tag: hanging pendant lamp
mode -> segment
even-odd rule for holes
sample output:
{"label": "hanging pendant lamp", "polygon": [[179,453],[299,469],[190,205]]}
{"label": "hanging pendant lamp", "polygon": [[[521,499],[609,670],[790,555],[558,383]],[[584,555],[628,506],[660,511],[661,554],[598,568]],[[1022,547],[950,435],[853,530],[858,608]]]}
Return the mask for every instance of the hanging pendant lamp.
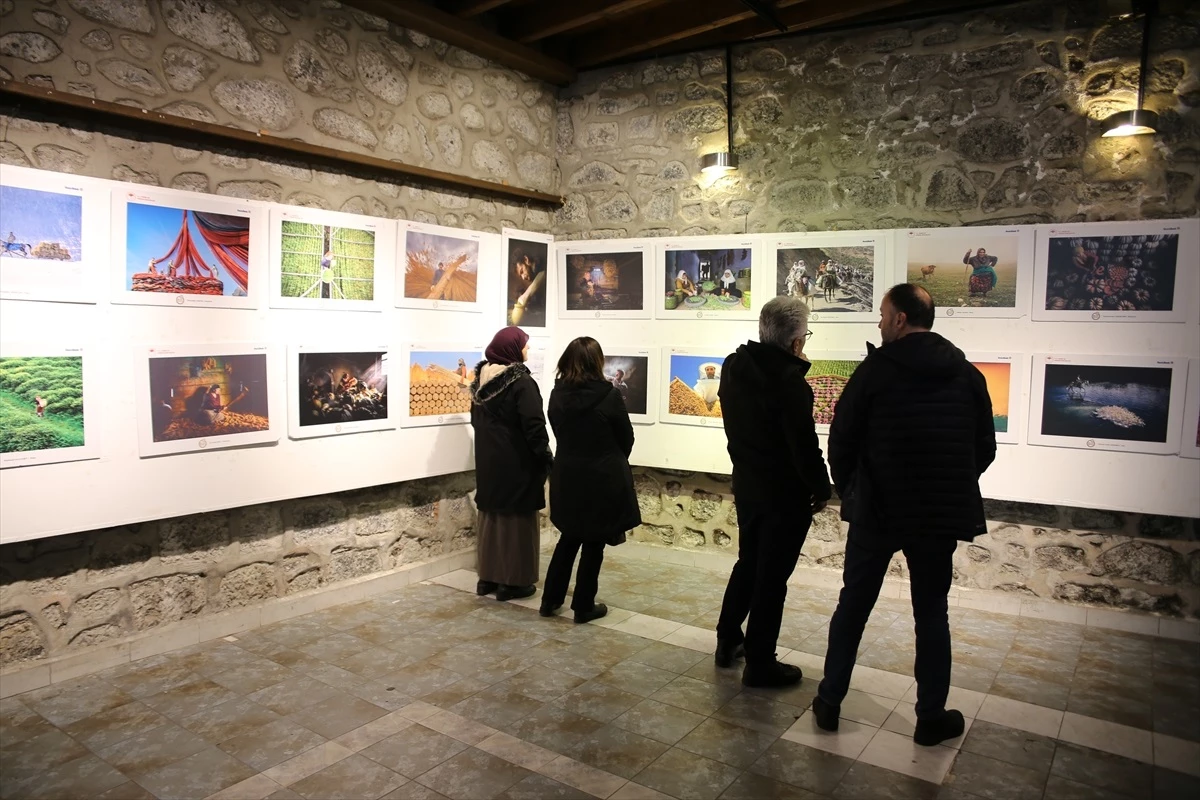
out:
{"label": "hanging pendant lamp", "polygon": [[733,152],[733,112],[732,89],[732,68],[731,47],[727,46],[725,51],[726,81],[725,99],[726,103],[726,150],[714,152],[703,155],[701,159],[701,172],[707,175],[719,176],[738,168],[738,158]]}
{"label": "hanging pendant lamp", "polygon": [[1105,119],[1103,137],[1113,137],[1155,134],[1158,126],[1158,115],[1154,112],[1143,108],[1145,91],[1149,70],[1149,53],[1151,21],[1157,6],[1156,0],[1134,0],[1134,13],[1140,10],[1143,16],[1143,25],[1137,103],[1136,109],[1114,113]]}

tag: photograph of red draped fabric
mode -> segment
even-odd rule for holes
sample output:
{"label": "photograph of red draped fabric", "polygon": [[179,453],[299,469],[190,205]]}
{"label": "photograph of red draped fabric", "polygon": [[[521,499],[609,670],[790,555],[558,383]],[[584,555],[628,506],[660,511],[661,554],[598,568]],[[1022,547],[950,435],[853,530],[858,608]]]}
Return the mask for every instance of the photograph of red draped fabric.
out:
{"label": "photograph of red draped fabric", "polygon": [[157,205],[129,202],[126,207],[126,291],[246,297],[249,283],[250,220],[248,216],[208,212]]}

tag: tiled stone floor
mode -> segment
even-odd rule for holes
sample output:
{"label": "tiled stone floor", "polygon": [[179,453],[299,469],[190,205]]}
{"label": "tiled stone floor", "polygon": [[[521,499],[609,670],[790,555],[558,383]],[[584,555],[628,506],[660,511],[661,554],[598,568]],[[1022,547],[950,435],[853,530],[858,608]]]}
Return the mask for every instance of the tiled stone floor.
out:
{"label": "tiled stone floor", "polygon": [[906,601],[881,599],[868,629],[838,735],[819,732],[808,711],[820,672],[834,589],[791,587],[779,654],[806,670],[803,684],[785,691],[744,690],[738,670],[717,670],[712,663],[713,627],[726,575],[624,556],[610,549],[601,578],[601,597],[615,609],[608,618],[586,626],[536,615],[537,597],[515,604],[473,596],[474,574],[462,571],[364,602],[337,607],[0,701],[0,796],[7,798],[353,798],[428,799],[657,798],[748,800],[762,798],[1047,798],[1196,798],[1200,789],[1200,644],[952,608],[955,662],[951,700],[971,723],[965,737],[931,749],[913,746],[912,623]]}

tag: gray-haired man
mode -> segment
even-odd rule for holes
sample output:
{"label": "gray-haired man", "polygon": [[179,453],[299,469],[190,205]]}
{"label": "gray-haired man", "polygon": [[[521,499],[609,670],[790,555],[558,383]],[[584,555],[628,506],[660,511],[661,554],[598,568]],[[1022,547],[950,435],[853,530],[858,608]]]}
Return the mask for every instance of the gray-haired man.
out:
{"label": "gray-haired man", "polygon": [[[813,422],[813,394],[804,377],[810,365],[803,352],[809,334],[807,304],[799,297],[778,297],[765,304],[759,318],[759,342],[749,341],[724,360],[719,392],[728,449],[733,465],[733,487],[739,526],[739,554],[728,583],[717,628],[716,665],[726,668],[744,653],[743,685],[759,687],[787,686],[802,680],[799,668],[777,662],[775,649],[781,623],[787,582],[795,566],[815,512],[823,508],[831,495],[830,481]],[[749,618],[744,636],[741,626]]]}

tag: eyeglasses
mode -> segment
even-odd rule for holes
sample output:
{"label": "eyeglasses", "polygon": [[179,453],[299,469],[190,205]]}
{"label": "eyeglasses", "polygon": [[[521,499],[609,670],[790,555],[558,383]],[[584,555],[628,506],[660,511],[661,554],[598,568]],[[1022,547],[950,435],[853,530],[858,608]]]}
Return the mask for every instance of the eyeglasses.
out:
{"label": "eyeglasses", "polygon": [[814,333],[813,329],[808,329],[805,334],[805,339],[806,341],[812,337]]}

